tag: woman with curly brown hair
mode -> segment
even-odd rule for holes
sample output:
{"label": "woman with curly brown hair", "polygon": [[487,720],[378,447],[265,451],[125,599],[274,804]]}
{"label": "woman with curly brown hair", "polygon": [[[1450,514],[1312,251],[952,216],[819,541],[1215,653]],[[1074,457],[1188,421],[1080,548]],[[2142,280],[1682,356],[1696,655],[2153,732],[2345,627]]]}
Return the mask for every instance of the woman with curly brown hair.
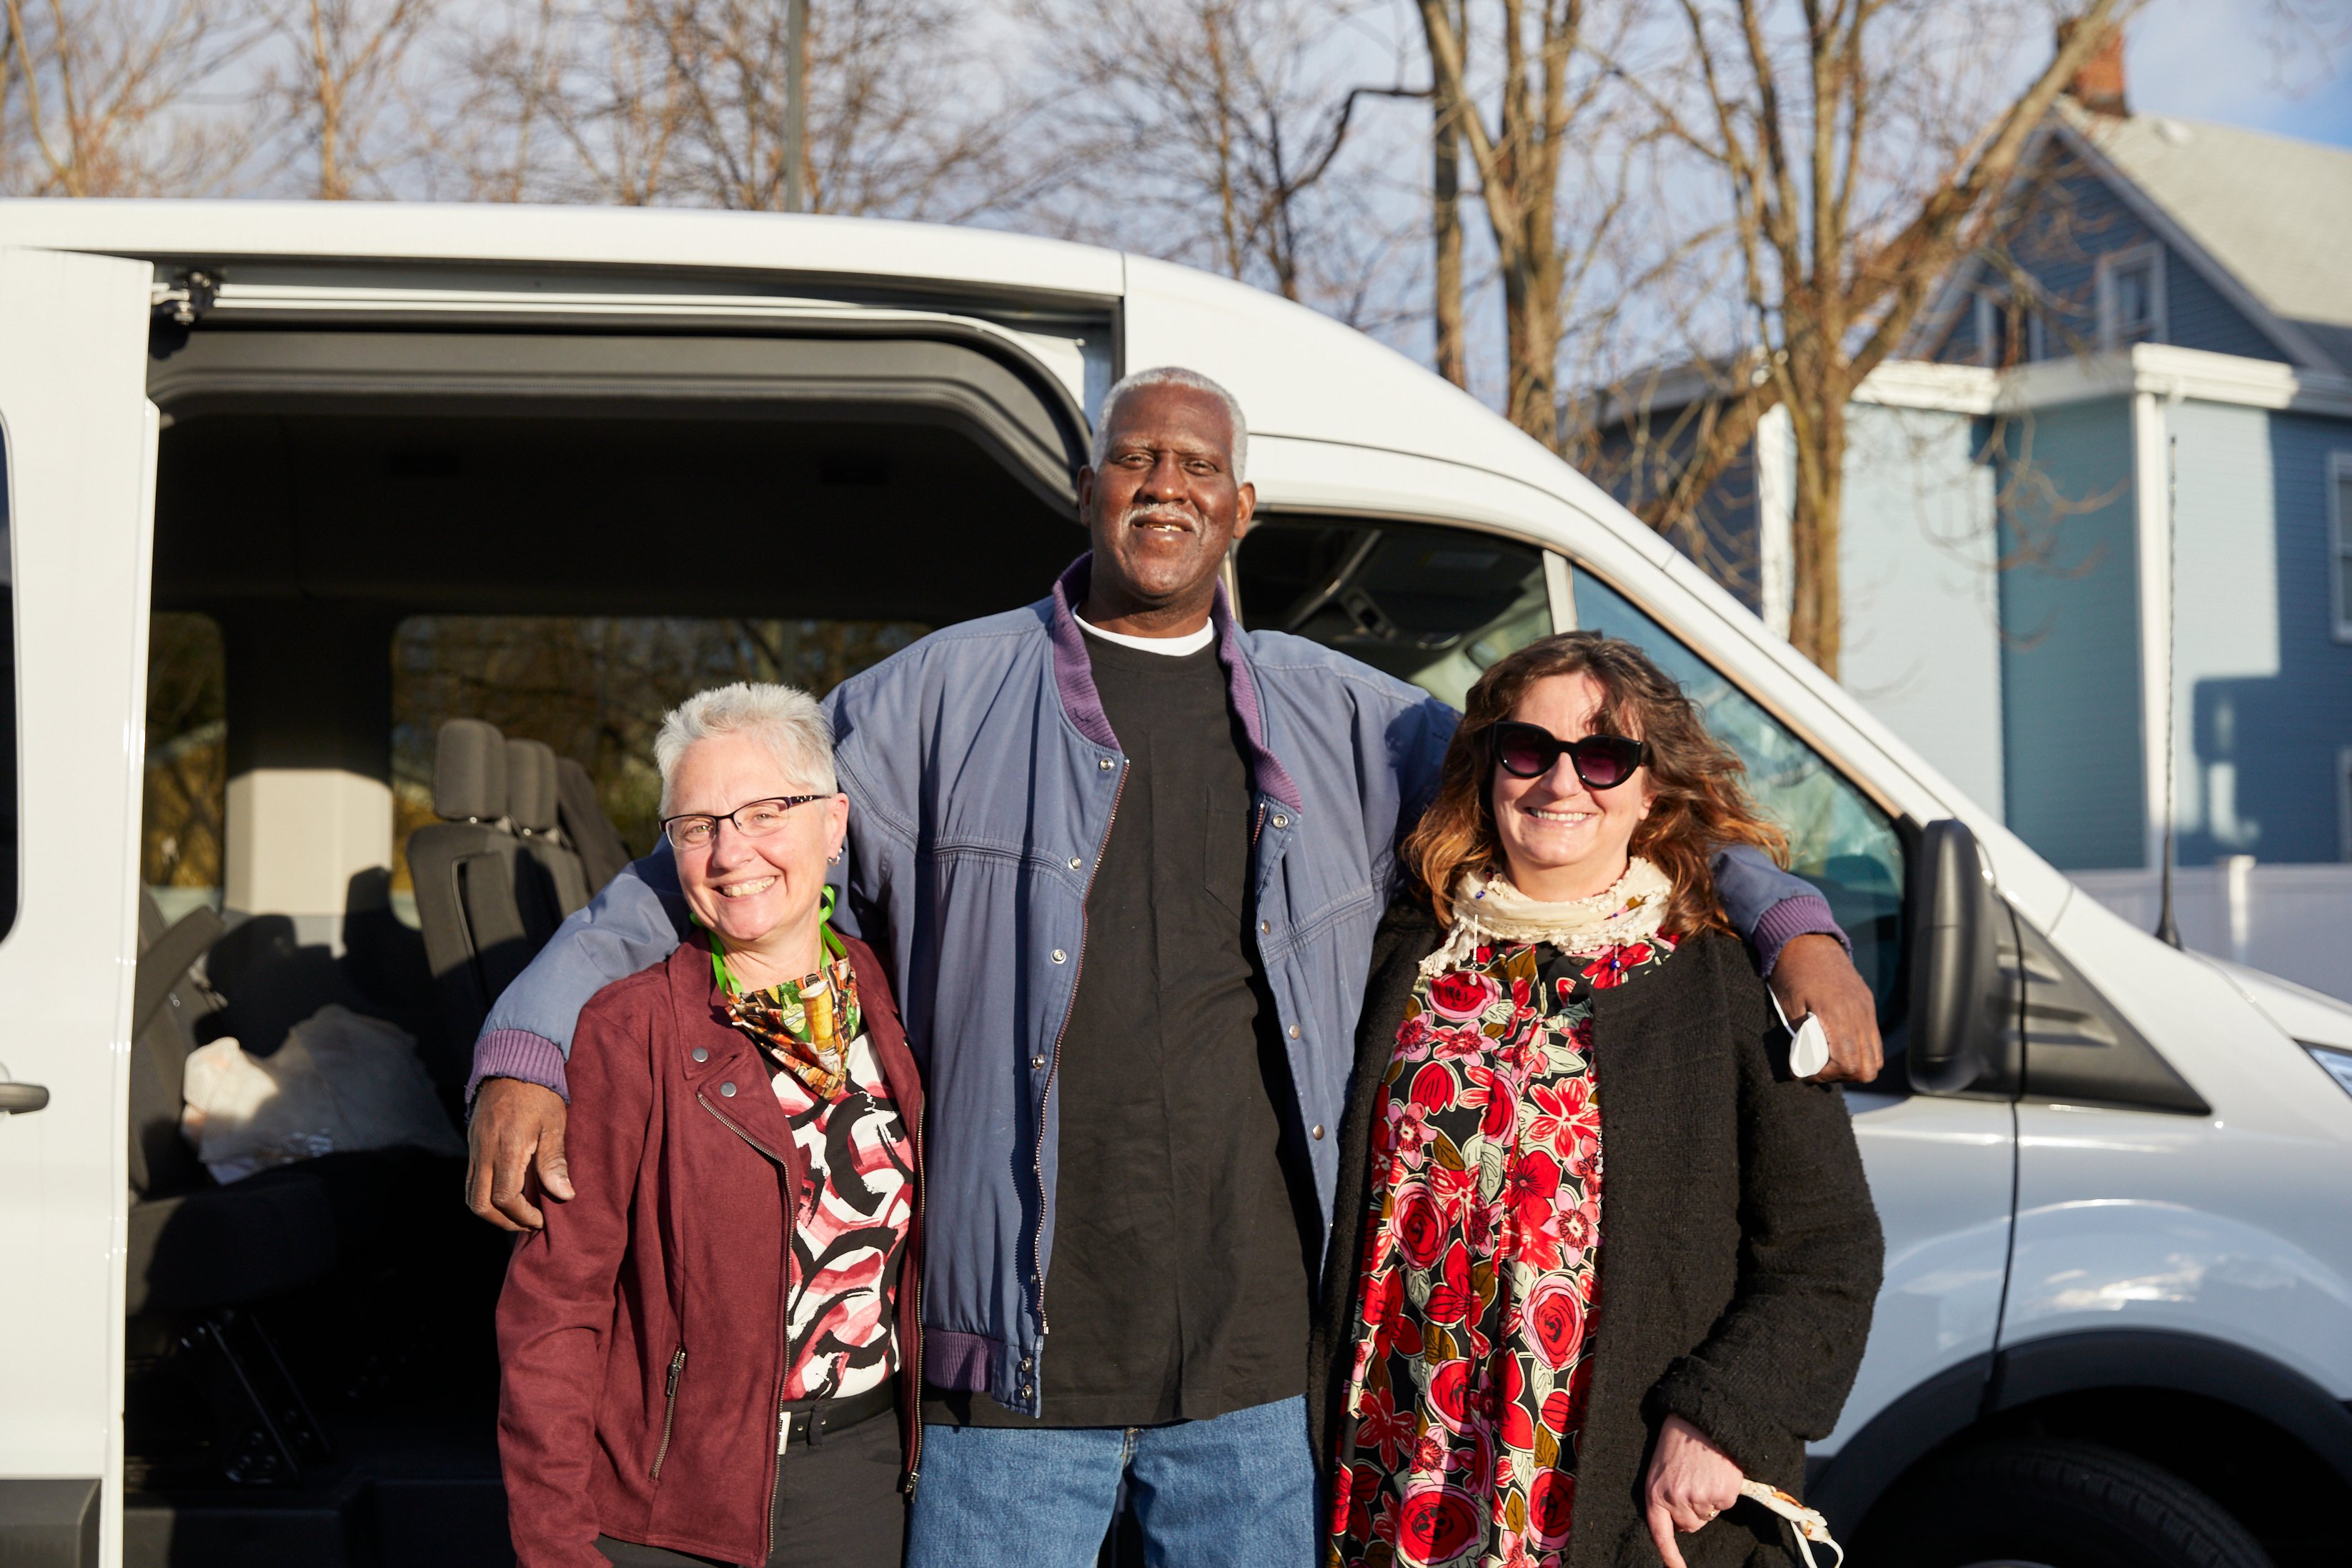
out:
{"label": "woman with curly brown hair", "polygon": [[1880,1274],[1881,1236],[1839,1090],[1790,1077],[1785,1032],[1717,905],[1709,858],[1735,843],[1782,853],[1783,839],[1745,797],[1739,765],[1675,684],[1630,642],[1570,632],[1503,658],[1472,688],[1432,806],[1403,846],[1412,880],[1376,938],[1341,1152],[1340,1182],[1312,1354],[1311,1409],[1332,1479],[1327,1565],[1669,1563],[1691,1568],[1781,1561],[1780,1522],[1758,1506],[1736,1507],[1745,1479],[1798,1492],[1805,1442],[1832,1429],[1861,1358]]}

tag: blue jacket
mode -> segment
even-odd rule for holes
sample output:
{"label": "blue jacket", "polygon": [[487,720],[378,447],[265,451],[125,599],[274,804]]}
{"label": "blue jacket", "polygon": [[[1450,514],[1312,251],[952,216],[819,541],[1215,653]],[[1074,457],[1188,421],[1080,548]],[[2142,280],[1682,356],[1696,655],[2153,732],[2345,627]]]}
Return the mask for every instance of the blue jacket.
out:
{"label": "blue jacket", "polygon": [[[1043,602],[935,633],[840,686],[829,699],[840,781],[851,802],[844,923],[887,956],[929,1101],[924,1375],[937,1386],[984,1391],[1006,1407],[1036,1415],[1044,1388],[1060,1106],[1052,1090],[1071,998],[1086,961],[1086,897],[1130,765],[1104,717],[1073,607],[1084,600],[1090,564],[1082,556]],[[1395,845],[1432,796],[1456,713],[1429,694],[1302,637],[1239,627],[1218,595],[1216,645],[1247,740],[1257,820],[1252,870],[1258,949],[1284,1029],[1301,1131],[1327,1223],[1336,1179],[1336,1144],[1372,936],[1396,879]],[[477,1053],[477,1077],[499,1074],[519,1047],[566,1047],[580,1008],[601,986],[665,958],[687,926],[669,856],[657,849],[574,916],[494,1007]],[[1727,912],[1748,931],[1769,910],[1780,931],[1835,930],[1811,887],[1753,856],[1733,879],[1747,896]]]}

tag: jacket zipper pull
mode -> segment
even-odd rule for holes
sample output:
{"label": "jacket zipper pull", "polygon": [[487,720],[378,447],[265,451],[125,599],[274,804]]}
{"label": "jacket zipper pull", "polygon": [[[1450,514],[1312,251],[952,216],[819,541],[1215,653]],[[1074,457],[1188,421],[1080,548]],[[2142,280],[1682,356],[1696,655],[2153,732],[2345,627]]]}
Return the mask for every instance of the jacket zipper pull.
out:
{"label": "jacket zipper pull", "polygon": [[666,1384],[666,1398],[675,1399],[688,1354],[682,1346],[675,1353],[669,1365]]}

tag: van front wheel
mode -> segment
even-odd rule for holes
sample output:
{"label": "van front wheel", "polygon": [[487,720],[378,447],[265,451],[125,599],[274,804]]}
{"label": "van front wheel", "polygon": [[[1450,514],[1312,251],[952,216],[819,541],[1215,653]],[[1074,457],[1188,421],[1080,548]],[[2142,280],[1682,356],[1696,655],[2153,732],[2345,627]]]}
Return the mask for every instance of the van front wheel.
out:
{"label": "van front wheel", "polygon": [[2054,1568],[2274,1568],[2271,1558],[2245,1528],[2204,1493],[2172,1473],[2125,1452],[2089,1443],[2057,1439],[2013,1439],[1960,1449],[1905,1479],[1873,1513],[1860,1544],[1865,1560],[1885,1568],[1976,1568],[1979,1565],[2027,1563]]}

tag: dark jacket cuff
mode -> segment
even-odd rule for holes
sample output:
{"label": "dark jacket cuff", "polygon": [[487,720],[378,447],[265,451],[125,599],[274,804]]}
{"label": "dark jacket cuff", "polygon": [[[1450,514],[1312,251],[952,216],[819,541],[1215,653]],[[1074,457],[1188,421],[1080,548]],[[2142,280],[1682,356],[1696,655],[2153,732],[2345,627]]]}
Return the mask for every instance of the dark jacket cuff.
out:
{"label": "dark jacket cuff", "polygon": [[476,1045],[470,1076],[464,1093],[469,1108],[480,1082],[488,1078],[511,1078],[549,1089],[569,1102],[564,1054],[553,1042],[530,1031],[499,1028],[484,1034]]}
{"label": "dark jacket cuff", "polygon": [[1761,1474],[1774,1453],[1786,1447],[1788,1435],[1729,1387],[1718,1370],[1693,1356],[1676,1358],[1645,1399],[1654,1421],[1661,1423],[1667,1416],[1679,1415],[1694,1426],[1748,1475],[1794,1491],[1790,1479]]}
{"label": "dark jacket cuff", "polygon": [[1827,900],[1817,894],[1802,894],[1783,900],[1764,912],[1748,937],[1760,975],[1769,979],[1786,943],[1799,936],[1813,934],[1828,935],[1837,940],[1852,958],[1852,943],[1834,919]]}

